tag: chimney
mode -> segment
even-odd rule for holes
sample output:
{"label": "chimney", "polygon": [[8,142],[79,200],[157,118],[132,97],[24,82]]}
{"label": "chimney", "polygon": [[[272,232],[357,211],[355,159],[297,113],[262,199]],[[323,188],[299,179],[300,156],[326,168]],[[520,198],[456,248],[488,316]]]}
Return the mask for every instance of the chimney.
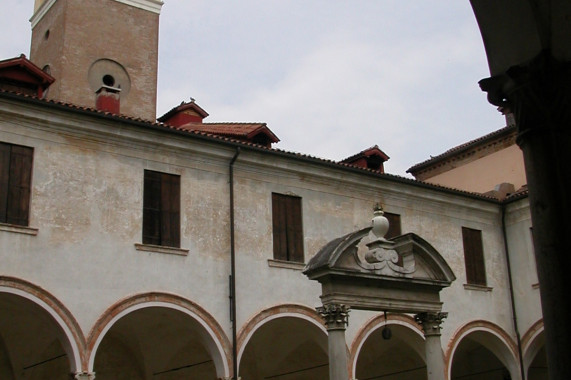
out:
{"label": "chimney", "polygon": [[120,114],[120,93],[121,89],[109,86],[103,85],[96,93],[96,109],[102,111],[108,112],[114,114]]}

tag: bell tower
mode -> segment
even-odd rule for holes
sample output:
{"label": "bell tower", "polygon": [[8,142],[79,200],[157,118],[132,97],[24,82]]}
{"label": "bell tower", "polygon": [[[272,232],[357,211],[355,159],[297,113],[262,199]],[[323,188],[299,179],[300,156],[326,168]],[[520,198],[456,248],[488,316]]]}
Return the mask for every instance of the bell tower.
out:
{"label": "bell tower", "polygon": [[120,103],[120,113],[155,121],[156,116],[159,16],[163,4],[162,0],[35,0],[34,14],[31,19],[32,33],[30,60],[57,79],[46,94],[47,98],[95,108],[96,94],[102,87],[117,89]]}

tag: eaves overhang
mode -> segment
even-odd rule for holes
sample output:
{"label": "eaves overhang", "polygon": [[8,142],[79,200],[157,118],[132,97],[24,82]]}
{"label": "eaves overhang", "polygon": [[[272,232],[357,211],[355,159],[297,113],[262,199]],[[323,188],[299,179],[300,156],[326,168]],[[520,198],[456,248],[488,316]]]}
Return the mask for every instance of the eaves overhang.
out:
{"label": "eaves overhang", "polygon": [[502,204],[498,199],[476,193],[468,192],[415,180],[393,174],[383,173],[373,170],[342,163],[305,154],[291,152],[275,148],[268,148],[255,144],[209,133],[189,131],[144,119],[115,114],[94,109],[56,101],[43,99],[23,94],[0,90],[0,98],[26,103],[65,112],[84,115],[88,117],[109,121],[119,122],[164,133],[177,135],[224,145],[233,148],[239,147],[243,150],[248,150],[313,164],[347,172],[385,180],[396,183],[400,183],[411,186],[495,204]]}

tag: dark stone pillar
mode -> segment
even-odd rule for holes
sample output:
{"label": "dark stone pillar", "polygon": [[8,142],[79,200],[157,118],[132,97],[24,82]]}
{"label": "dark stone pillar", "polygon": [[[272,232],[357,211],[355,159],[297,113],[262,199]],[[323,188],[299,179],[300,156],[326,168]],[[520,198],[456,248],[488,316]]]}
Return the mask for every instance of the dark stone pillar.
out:
{"label": "dark stone pillar", "polygon": [[529,191],[529,197],[533,228],[533,234],[545,330],[547,359],[550,380],[571,379],[571,325],[566,322],[571,310],[570,282],[571,256],[571,79],[571,64],[558,62],[546,51],[526,65],[511,67],[504,76],[486,79],[480,82],[483,90],[488,92],[488,99],[494,104],[508,107],[514,112],[518,133],[518,144],[523,152]]}

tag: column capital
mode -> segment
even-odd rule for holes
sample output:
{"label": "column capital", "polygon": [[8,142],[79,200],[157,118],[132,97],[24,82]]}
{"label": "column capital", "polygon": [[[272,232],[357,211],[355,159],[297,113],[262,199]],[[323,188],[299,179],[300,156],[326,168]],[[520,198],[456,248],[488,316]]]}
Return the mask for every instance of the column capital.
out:
{"label": "column capital", "polygon": [[74,374],[73,375],[73,379],[76,380],[93,380],[96,378],[95,374],[96,376],[95,372],[81,371],[82,372],[77,372]]}
{"label": "column capital", "polygon": [[348,324],[348,318],[350,307],[346,305],[342,304],[328,304],[321,307],[317,307],[316,310],[324,320],[328,330],[333,330],[340,329],[344,330]]}
{"label": "column capital", "polygon": [[522,146],[531,135],[549,130],[568,133],[567,127],[571,121],[571,113],[568,108],[569,100],[571,96],[571,62],[560,61],[553,57],[549,51],[545,50],[529,61],[512,67],[503,74],[483,79],[479,82],[482,90],[488,93],[488,99],[490,103],[510,110],[514,115],[518,132],[517,144]]}
{"label": "column capital", "polygon": [[424,332],[424,336],[436,335],[440,335],[441,325],[444,319],[448,316],[448,312],[425,312],[414,315],[414,318],[417,323],[421,324]]}

